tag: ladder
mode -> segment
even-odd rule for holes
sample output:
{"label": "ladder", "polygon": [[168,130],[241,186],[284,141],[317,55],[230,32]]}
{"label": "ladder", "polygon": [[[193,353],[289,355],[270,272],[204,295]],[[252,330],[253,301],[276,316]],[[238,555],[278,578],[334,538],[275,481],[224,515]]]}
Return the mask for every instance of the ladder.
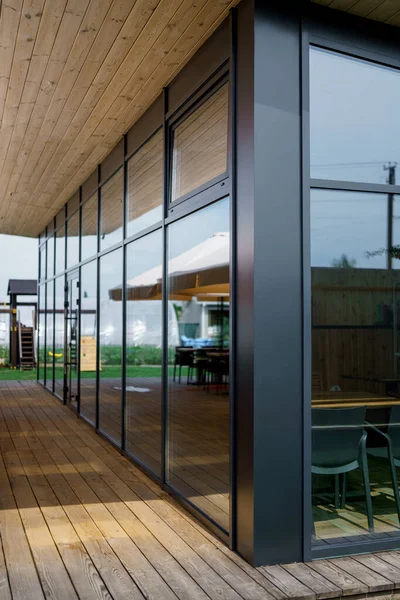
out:
{"label": "ladder", "polygon": [[19,324],[19,336],[20,358],[20,368],[23,370],[31,369],[35,367],[34,342],[34,332],[33,327],[26,327]]}

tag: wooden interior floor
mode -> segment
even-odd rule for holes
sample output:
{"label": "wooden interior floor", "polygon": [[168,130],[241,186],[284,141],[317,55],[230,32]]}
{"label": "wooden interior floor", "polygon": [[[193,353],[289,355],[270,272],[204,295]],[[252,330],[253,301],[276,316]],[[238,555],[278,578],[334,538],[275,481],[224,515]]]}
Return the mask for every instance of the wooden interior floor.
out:
{"label": "wooden interior floor", "polygon": [[35,382],[0,382],[0,599],[21,600],[64,599],[146,599],[284,600],[333,598],[379,592],[387,596],[400,587],[400,553],[394,552],[302,564],[252,568],[205,529],[146,476],[81,419]]}

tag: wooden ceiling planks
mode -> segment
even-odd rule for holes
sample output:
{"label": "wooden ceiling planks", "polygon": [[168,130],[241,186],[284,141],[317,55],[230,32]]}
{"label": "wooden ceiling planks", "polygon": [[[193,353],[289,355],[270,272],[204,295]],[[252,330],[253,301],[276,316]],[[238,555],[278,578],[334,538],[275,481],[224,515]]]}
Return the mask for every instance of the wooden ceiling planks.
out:
{"label": "wooden ceiling planks", "polygon": [[[157,96],[227,15],[230,8],[239,0],[4,0],[0,23],[0,232],[36,236],[122,136],[143,113]],[[315,0],[320,4],[400,25],[400,12],[397,0]]]}
{"label": "wooden ceiling planks", "polygon": [[[7,94],[20,94],[20,101],[13,104],[14,112],[2,120],[1,134],[6,140],[1,144],[0,179],[0,231],[25,235],[36,235],[76,189],[121,136],[145,110],[154,98],[228,13],[229,9],[237,0],[63,0],[7,0],[11,7],[3,6],[1,27],[14,33],[5,40],[0,59],[2,77],[0,87],[0,109],[6,105]],[[10,89],[10,74],[18,68],[12,58],[18,55],[25,57],[25,71],[17,80],[17,85]],[[34,11],[35,19],[24,16],[28,9]],[[28,20],[31,31],[27,32],[23,17]],[[28,47],[31,56],[25,56]]]}

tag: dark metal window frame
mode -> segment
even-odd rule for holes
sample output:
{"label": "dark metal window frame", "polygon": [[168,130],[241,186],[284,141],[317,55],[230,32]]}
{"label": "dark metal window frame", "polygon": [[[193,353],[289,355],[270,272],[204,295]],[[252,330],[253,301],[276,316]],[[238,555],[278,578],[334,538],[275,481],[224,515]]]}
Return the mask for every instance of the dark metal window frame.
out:
{"label": "dark metal window frame", "polygon": [[[219,90],[226,84],[229,84],[229,65],[224,64],[212,77],[208,82],[204,84],[192,98],[190,103],[187,101],[183,106],[167,119],[167,129],[168,155],[166,163],[166,168],[168,173],[167,188],[167,206],[170,213],[176,209],[181,204],[192,198],[201,194],[214,186],[223,182],[229,178],[229,157],[230,153],[229,136],[227,142],[227,169],[222,173],[172,201],[173,158],[173,153],[175,137],[175,130],[182,124]],[[230,130],[229,121],[228,119],[228,131]]]}
{"label": "dark metal window frame", "polygon": [[[193,514],[224,541],[232,547],[234,542],[235,518],[233,510],[235,490],[231,484],[231,513],[230,534],[226,531],[208,515],[167,484],[166,475],[167,446],[168,382],[165,375],[168,371],[167,325],[168,321],[168,303],[163,301],[162,318],[163,362],[162,409],[162,471],[161,479],[136,457],[126,450],[126,363],[126,289],[125,291],[127,245],[161,229],[163,237],[163,298],[167,298],[167,247],[168,228],[171,224],[214,203],[227,196],[231,196],[231,224],[234,223],[234,199],[231,186],[232,172],[232,146],[233,142],[232,127],[233,120],[232,109],[234,92],[232,88],[231,69],[231,60],[224,58],[216,70],[206,78],[196,90],[183,100],[181,106],[172,112],[168,112],[168,87],[164,91],[164,104],[163,119],[158,127],[154,127],[154,120],[149,125],[149,133],[134,151],[128,154],[128,136],[133,132],[123,135],[123,160],[103,182],[101,176],[101,163],[97,168],[97,185],[93,191],[97,196],[97,252],[82,261],[82,212],[85,204],[93,197],[93,193],[82,201],[84,184],[79,189],[79,263],[68,267],[67,251],[68,225],[69,217],[67,213],[68,201],[64,209],[64,223],[59,223],[53,234],[55,240],[58,232],[65,226],[65,256],[64,269],[58,272],[56,264],[56,242],[54,246],[54,274],[46,278],[42,283],[64,277],[64,283],[70,273],[79,269],[79,278],[83,265],[96,261],[97,276],[96,325],[96,414],[95,429],[122,453],[132,459],[144,472],[168,491]],[[229,86],[229,94],[227,171],[216,178],[195,189],[170,205],[169,198],[170,183],[171,129],[178,121],[184,119],[226,82]],[[122,353],[123,357],[121,407],[122,426],[121,447],[99,428],[100,402],[99,392],[100,386],[100,373],[99,369],[100,355],[100,259],[118,249],[122,249],[123,295],[122,318]],[[150,226],[129,237],[125,237],[127,229],[127,176],[128,162],[162,128],[164,140],[162,219]],[[103,186],[115,176],[123,168],[123,185],[122,232],[121,241],[102,250],[100,245],[101,205],[101,195]],[[234,471],[233,458],[234,439],[233,410],[234,387],[231,382],[230,402],[231,406],[231,480]],[[80,412],[80,376],[78,376],[78,416],[87,420]],[[235,307],[231,306],[232,324],[235,320]],[[234,326],[231,328],[231,344],[233,349]],[[43,247],[47,242],[47,236],[44,241],[39,239],[39,246]],[[53,391],[54,395],[66,403],[65,388],[63,399]],[[231,253],[234,258],[234,243],[231,238]],[[231,263],[231,277],[235,268]],[[234,358],[231,352],[231,370]],[[78,312],[81,320],[81,305]],[[232,237],[236,230],[232,226]]]}
{"label": "dark metal window frame", "polygon": [[303,253],[303,302],[304,306],[303,325],[303,381],[304,417],[303,428],[304,438],[303,451],[304,478],[303,511],[304,525],[303,548],[304,560],[333,557],[352,554],[396,549],[400,548],[400,531],[389,538],[372,539],[366,534],[365,539],[343,544],[332,543],[319,546],[312,545],[311,466],[311,374],[312,370],[311,355],[311,333],[312,329],[311,316],[311,237],[310,204],[311,190],[315,189],[365,193],[400,194],[400,185],[395,185],[311,178],[310,151],[310,130],[309,53],[312,46],[386,67],[398,69],[400,78],[400,45],[398,41],[398,29],[321,7],[312,5],[302,19],[301,45],[302,53],[301,63],[302,79],[302,137]]}

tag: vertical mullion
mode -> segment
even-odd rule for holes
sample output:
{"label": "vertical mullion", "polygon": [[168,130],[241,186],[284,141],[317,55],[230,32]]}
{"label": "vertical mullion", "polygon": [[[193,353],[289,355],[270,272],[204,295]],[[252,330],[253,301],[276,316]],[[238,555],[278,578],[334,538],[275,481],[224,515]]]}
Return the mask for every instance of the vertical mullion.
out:
{"label": "vertical mullion", "polygon": [[231,40],[229,76],[228,135],[228,154],[229,174],[231,182],[230,217],[230,228],[231,232],[230,239],[230,272],[229,276],[230,286],[230,294],[229,321],[230,337],[229,342],[230,348],[229,371],[230,439],[230,466],[229,527],[229,538],[230,546],[233,550],[236,545],[236,484],[235,480],[236,472],[236,420],[235,416],[236,398],[236,370],[235,366],[236,346],[236,80],[235,76],[236,62],[237,18],[237,11],[233,10],[230,14],[230,30]]}
{"label": "vertical mullion", "polygon": [[[45,251],[45,282],[46,282],[43,286],[44,290],[44,305],[45,309],[44,318],[44,342],[43,344],[44,348],[44,352],[43,379],[43,383],[45,387],[47,382],[46,378],[47,372],[46,363],[47,355],[47,257],[47,249],[48,247],[47,236],[46,234]],[[10,348],[11,350],[11,345]]]}
{"label": "vertical mullion", "polygon": [[168,457],[168,329],[168,319],[167,274],[167,230],[165,222],[168,212],[168,193],[169,171],[169,145],[168,124],[166,120],[166,115],[168,111],[168,89],[164,87],[163,94],[164,105],[163,124],[164,141],[163,174],[163,190],[162,249],[162,351],[162,424],[161,471],[161,483],[163,487],[166,482],[168,467],[167,463]]}
{"label": "vertical mullion", "polygon": [[36,357],[37,365],[36,369],[37,373],[37,381],[40,382],[40,340],[39,336],[40,330],[40,317],[41,295],[41,288],[40,284],[41,280],[41,266],[40,233],[38,239],[38,296],[38,300],[37,321],[36,325],[37,329],[36,332],[37,338],[36,349],[37,355]]}
{"label": "vertical mullion", "polygon": [[[56,287],[55,280],[53,277],[52,281],[53,287],[53,299],[52,306],[53,304],[52,321],[52,330],[53,328],[52,337],[53,354],[52,361],[53,365],[52,376],[52,385],[51,389],[52,393],[54,393],[55,387],[55,289]],[[53,259],[54,261],[54,256]]]}
{"label": "vertical mullion", "polygon": [[96,312],[96,388],[96,409],[95,424],[96,430],[98,433],[100,421],[99,417],[100,405],[100,329],[100,260],[98,255],[100,246],[101,204],[101,190],[100,186],[101,170],[101,166],[98,164],[98,178],[97,201],[97,254],[96,258],[97,276]]}
{"label": "vertical mullion", "polygon": [[[77,324],[78,328],[77,345],[77,413],[80,414],[81,381],[81,312],[82,296],[81,273],[81,268],[79,265],[78,270],[78,280],[79,284],[78,293],[78,305]],[[81,261],[81,248],[82,226],[82,186],[80,186],[79,191],[78,225],[78,265]]]}
{"label": "vertical mullion", "polygon": [[126,297],[126,253],[127,247],[123,244],[126,237],[127,194],[127,162],[125,158],[127,153],[127,134],[124,137],[124,152],[123,175],[123,241],[122,250],[123,254],[122,277],[122,394],[121,401],[122,405],[121,410],[121,452],[125,451],[126,445],[126,360],[126,320],[127,316]]}
{"label": "vertical mullion", "polygon": [[300,59],[301,68],[300,72],[301,98],[301,184],[302,206],[301,218],[302,244],[302,333],[303,341],[302,345],[303,355],[302,359],[303,397],[303,517],[303,561],[310,561],[312,557],[312,531],[313,525],[312,502],[311,441],[312,421],[311,413],[312,343],[312,320],[311,316],[312,294],[311,269],[311,226],[310,203],[310,118],[309,77],[309,52],[310,42],[306,21],[302,19],[300,35],[301,36]]}

